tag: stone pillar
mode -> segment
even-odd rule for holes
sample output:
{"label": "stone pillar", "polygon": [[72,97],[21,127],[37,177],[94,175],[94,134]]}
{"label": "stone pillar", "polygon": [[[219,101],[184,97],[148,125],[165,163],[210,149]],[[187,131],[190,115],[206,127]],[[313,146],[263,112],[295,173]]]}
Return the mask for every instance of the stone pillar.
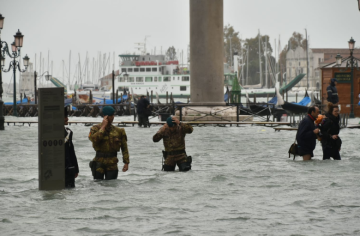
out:
{"label": "stone pillar", "polygon": [[225,105],[224,98],[224,93],[223,44],[223,0],[190,0],[190,70],[191,100],[191,104],[204,105]]}

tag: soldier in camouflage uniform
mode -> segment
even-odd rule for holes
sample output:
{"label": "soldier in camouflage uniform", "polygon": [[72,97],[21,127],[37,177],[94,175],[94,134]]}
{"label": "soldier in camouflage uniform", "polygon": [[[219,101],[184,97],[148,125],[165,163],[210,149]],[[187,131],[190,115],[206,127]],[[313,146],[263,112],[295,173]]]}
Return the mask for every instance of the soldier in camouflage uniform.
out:
{"label": "soldier in camouflage uniform", "polygon": [[117,153],[121,148],[123,159],[124,166],[122,170],[124,172],[128,171],[129,157],[127,142],[127,137],[124,129],[116,127],[110,124],[113,122],[115,110],[112,107],[108,106],[103,108],[102,113],[103,111],[104,117],[102,124],[94,125],[91,129],[89,135],[89,140],[93,143],[93,147],[96,151],[96,155],[94,159],[90,162],[90,167],[93,173],[94,179],[104,179],[104,175],[106,180],[113,179],[117,179],[118,173],[118,162]]}
{"label": "soldier in camouflage uniform", "polygon": [[190,134],[193,132],[193,128],[191,125],[182,123],[175,117],[169,117],[166,124],[162,127],[160,129],[153,137],[153,142],[159,142],[162,138],[164,143],[165,151],[163,151],[165,162],[162,169],[165,171],[174,171],[177,163],[180,171],[187,171],[191,169],[191,163],[192,161],[191,156],[187,157],[185,149],[185,138],[186,134]]}

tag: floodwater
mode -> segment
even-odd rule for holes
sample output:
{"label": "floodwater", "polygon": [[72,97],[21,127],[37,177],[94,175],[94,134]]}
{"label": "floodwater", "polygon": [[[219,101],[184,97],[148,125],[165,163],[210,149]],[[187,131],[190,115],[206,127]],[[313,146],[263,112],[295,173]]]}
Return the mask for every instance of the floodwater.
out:
{"label": "floodwater", "polygon": [[[317,145],[314,160],[307,162],[289,159],[287,151],[294,139],[295,132],[291,131],[274,132],[273,128],[257,126],[229,127],[194,127],[194,133],[186,136],[187,153],[193,157],[193,169],[187,173],[167,173],[161,171],[161,157],[162,143],[152,143],[152,137],[160,126],[148,128],[126,127],[130,157],[129,172],[120,173],[118,180],[94,182],[88,164],[94,153],[88,138],[89,127],[82,125],[71,125],[74,135],[74,142],[80,170],[75,189],[56,191],[38,191],[37,125],[14,126],[10,124],[5,131],[0,131],[0,154],[2,163],[0,167],[0,235],[7,235],[360,235],[360,184],[359,129],[342,129],[340,135],[343,141],[343,146],[341,151],[342,161],[322,161],[321,145]],[[133,117],[121,117],[114,120],[131,120]],[[70,118],[70,120],[89,120],[89,118]],[[7,120],[24,119],[6,117]]]}

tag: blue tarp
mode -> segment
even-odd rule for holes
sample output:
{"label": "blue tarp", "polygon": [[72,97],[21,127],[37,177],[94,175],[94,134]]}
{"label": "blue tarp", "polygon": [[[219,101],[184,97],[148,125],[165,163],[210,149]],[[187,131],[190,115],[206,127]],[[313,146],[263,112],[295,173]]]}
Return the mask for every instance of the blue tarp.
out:
{"label": "blue tarp", "polygon": [[295,104],[303,106],[306,106],[311,102],[311,98],[309,97],[305,97],[298,103],[293,103]]}
{"label": "blue tarp", "polygon": [[277,102],[277,96],[275,96],[267,103],[276,104]]}
{"label": "blue tarp", "polygon": [[[22,101],[22,103],[19,99],[16,103],[16,104],[25,103],[23,104],[28,104],[28,99],[26,98],[25,97]],[[13,102],[5,102],[7,103],[3,103],[6,105],[13,105]],[[30,104],[34,104],[34,101],[31,101]]]}

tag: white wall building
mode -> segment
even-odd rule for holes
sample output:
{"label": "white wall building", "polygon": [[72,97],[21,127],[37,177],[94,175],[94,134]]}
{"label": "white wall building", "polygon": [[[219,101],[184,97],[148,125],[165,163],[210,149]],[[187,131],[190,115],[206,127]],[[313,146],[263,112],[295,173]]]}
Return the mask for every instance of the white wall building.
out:
{"label": "white wall building", "polygon": [[29,63],[29,65],[26,71],[26,72],[21,73],[19,81],[19,93],[26,94],[27,96],[29,95],[33,95],[34,93],[34,78],[33,63]]}

